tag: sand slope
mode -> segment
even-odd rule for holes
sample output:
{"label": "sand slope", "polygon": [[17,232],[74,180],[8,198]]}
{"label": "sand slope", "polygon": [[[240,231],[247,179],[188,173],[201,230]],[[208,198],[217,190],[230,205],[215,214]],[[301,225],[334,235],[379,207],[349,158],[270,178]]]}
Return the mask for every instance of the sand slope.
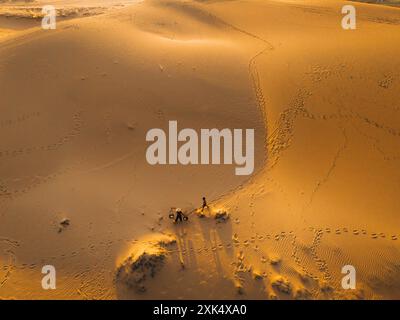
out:
{"label": "sand slope", "polygon": [[[358,4],[358,30],[345,32],[340,26],[342,1],[272,1],[148,1],[104,15],[62,22],[54,32],[30,29],[0,42],[0,129],[3,137],[0,141],[0,249],[0,297],[79,299],[119,298],[124,299],[173,298],[283,298],[399,298],[399,260],[400,254],[398,218],[400,120],[398,103],[400,84],[399,9]],[[169,120],[177,120],[182,127],[201,128],[256,128],[256,174],[249,178],[233,176],[233,166],[149,166],[145,160],[145,133],[152,127],[166,128]],[[147,247],[152,233],[171,234],[177,241],[166,249],[164,262],[153,279],[146,280],[144,294],[117,284],[116,270],[130,256]],[[231,214],[228,221],[219,223],[211,218],[190,217],[189,223],[174,226],[167,216],[170,207],[177,206],[190,210],[201,204],[203,194],[212,202],[212,209],[224,208]],[[40,287],[41,267],[52,263],[57,269],[57,290],[45,291]],[[347,264],[356,266],[358,286],[354,292],[341,289],[341,267]],[[59,221],[66,216],[71,225],[60,229]]]}

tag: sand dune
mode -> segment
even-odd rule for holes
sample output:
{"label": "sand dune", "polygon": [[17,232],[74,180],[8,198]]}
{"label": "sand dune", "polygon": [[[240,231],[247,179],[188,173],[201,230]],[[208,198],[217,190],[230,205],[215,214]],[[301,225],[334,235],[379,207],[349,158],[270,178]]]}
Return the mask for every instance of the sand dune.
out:
{"label": "sand dune", "polygon": [[[151,299],[155,298],[252,299],[399,299],[400,285],[399,177],[400,143],[399,95],[400,89],[400,10],[391,7],[357,4],[358,14],[357,31],[344,31],[340,26],[342,1],[292,0],[248,1],[169,1],[146,1],[96,15],[61,21],[55,30],[41,30],[39,26],[7,29],[7,37],[0,40],[0,129],[3,137],[0,142],[0,297],[36,299]],[[146,161],[146,132],[152,128],[168,128],[168,120],[177,120],[179,128],[255,128],[256,170],[251,177],[233,175],[235,165],[185,166],[151,166]],[[129,272],[141,258],[161,263],[153,277],[141,277],[152,271],[141,267],[140,282],[147,290],[135,290],[126,285],[139,276]],[[47,263],[57,268],[57,290],[43,290],[40,285],[42,267]],[[349,264],[357,269],[357,290],[341,289],[342,267]],[[168,218],[170,207],[181,207],[190,214],[188,222],[174,225]],[[197,217],[195,212],[204,194],[209,200],[211,208],[204,218]],[[212,217],[220,207],[229,212],[230,218],[222,223]],[[175,240],[161,248],[156,240],[167,235]],[[69,218],[70,224],[60,231],[60,221]]]}
{"label": "sand dune", "polygon": [[355,1],[366,3],[380,5],[398,6],[400,6],[400,1],[398,0],[383,0],[379,1],[369,0],[357,0]]}
{"label": "sand dune", "polygon": [[103,14],[112,10],[118,9],[141,1],[141,0],[78,0],[71,1],[59,0],[28,0],[24,1],[16,0],[0,1],[0,39],[10,36],[15,36],[17,31],[40,27],[42,19],[44,15],[42,11],[43,7],[49,5],[54,6],[56,11],[57,17],[59,22],[67,20],[96,15]]}

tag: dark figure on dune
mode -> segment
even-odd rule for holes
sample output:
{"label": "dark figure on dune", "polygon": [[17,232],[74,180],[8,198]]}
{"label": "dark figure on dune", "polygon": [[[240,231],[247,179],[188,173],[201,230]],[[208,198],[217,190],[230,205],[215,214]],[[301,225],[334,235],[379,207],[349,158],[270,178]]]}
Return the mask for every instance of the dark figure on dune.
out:
{"label": "dark figure on dune", "polygon": [[206,199],[205,197],[201,198],[203,199],[202,210],[201,208],[202,213],[206,208],[208,209],[209,208],[207,204]]}
{"label": "dark figure on dune", "polygon": [[175,222],[179,222],[178,221],[182,222],[183,220],[183,213],[181,209],[177,208],[176,211],[176,215]]}

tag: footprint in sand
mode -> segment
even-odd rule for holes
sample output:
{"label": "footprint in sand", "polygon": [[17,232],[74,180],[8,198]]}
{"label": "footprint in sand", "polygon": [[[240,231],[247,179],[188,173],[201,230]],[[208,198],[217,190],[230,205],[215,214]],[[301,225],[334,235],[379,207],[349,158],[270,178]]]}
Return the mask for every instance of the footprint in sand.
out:
{"label": "footprint in sand", "polygon": [[397,240],[398,239],[396,235],[392,235],[391,238],[393,240]]}
{"label": "footprint in sand", "polygon": [[353,230],[353,234],[356,235],[360,234],[359,233],[359,231],[357,230]]}
{"label": "footprint in sand", "polygon": [[336,229],[335,232],[337,234],[341,234],[341,230],[340,229]]}
{"label": "footprint in sand", "polygon": [[239,251],[241,252],[237,253],[237,257],[239,261],[243,261],[244,259],[244,255],[243,251]]}
{"label": "footprint in sand", "polygon": [[379,236],[375,233],[372,233],[371,236],[374,240],[375,239]]}

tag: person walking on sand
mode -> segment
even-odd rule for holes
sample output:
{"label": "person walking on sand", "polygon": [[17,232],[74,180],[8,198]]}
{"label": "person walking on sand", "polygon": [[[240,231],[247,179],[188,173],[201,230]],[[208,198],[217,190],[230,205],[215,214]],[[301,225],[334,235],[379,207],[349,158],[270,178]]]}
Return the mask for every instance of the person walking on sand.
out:
{"label": "person walking on sand", "polygon": [[178,221],[182,222],[183,220],[183,213],[181,209],[179,208],[177,208],[176,211],[176,215],[175,222],[179,222]]}
{"label": "person walking on sand", "polygon": [[205,208],[209,209],[209,207],[206,201],[206,198],[204,197],[202,198],[203,202],[201,210],[202,214],[203,212],[205,209]]}

